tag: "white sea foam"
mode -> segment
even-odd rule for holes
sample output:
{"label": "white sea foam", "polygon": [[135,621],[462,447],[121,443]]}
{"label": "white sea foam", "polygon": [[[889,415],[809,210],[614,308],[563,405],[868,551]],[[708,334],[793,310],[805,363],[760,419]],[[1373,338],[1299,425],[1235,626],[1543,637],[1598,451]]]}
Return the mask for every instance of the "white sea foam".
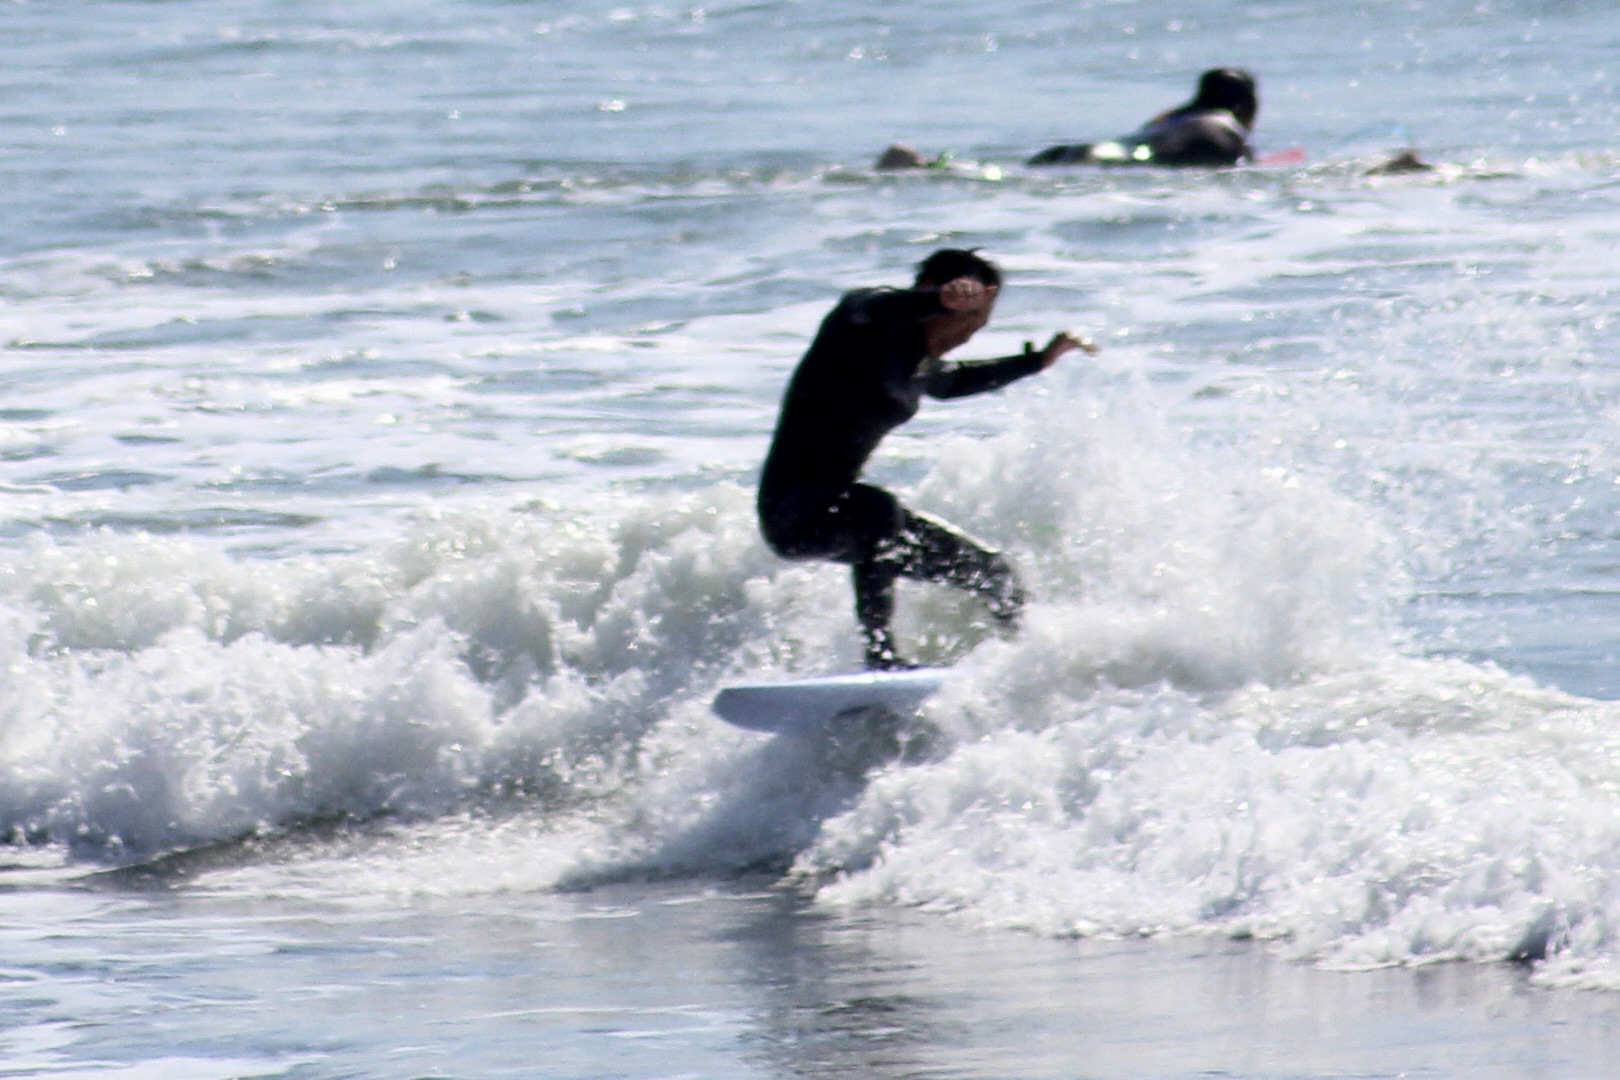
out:
{"label": "white sea foam", "polygon": [[12,834],[67,841],[127,857],[330,817],[432,814],[463,804],[480,790],[543,786],[571,755],[610,755],[647,725],[657,703],[734,646],[750,612],[737,560],[763,557],[734,491],[717,490],[712,499],[652,505],[605,531],[573,526],[555,514],[432,522],[375,556],[267,564],[242,563],[188,541],[114,538],[68,547],[37,541],[29,558],[8,564],[6,641],[4,825]]}
{"label": "white sea foam", "polygon": [[[1292,953],[1336,966],[1551,957],[1548,979],[1609,959],[1616,894],[1610,883],[1620,830],[1612,793],[1619,776],[1615,710],[1459,662],[1390,661],[1352,673],[1313,678],[1285,688],[1256,687],[1212,703],[1165,686],[1130,693],[1103,690],[1084,701],[1054,695],[1043,710],[1020,697],[1024,729],[986,734],[933,764],[889,771],[875,780],[858,806],[829,824],[799,864],[801,872],[827,881],[818,894],[828,903],[901,903],[948,911],[976,923],[1056,934],[1216,933],[1277,939]],[[983,725],[970,714],[1000,704],[980,678],[973,694],[937,705],[937,723]]]}
{"label": "white sea foam", "polygon": [[542,509],[440,515],[368,554],[255,564],[197,540],[106,536],[68,545],[42,540],[5,566],[4,827],[116,861],[322,821],[400,821],[373,839],[314,846],[288,866],[236,869],[262,891],[324,889],[332,858],[379,895],[544,888],[631,876],[722,872],[788,863],[825,904],[912,904],[981,924],[1051,934],[1213,933],[1262,937],[1295,954],[1336,966],[1544,956],[1541,978],[1607,986],[1620,819],[1610,807],[1620,776],[1615,707],[1569,696],[1480,664],[1404,654],[1387,612],[1404,587],[1380,518],[1314,479],[1226,453],[1191,454],[1122,398],[1054,409],[1001,439],[950,441],[912,501],[975,528],[1010,551],[1038,596],[1017,639],[996,639],[972,603],[936,588],[906,587],[901,632],[934,660],[963,659],[963,675],[925,713],[937,733],[925,758],[904,763],[738,733],[706,715],[707,696],[731,672],[831,670],[856,659],[844,571],[772,559],[754,535],[748,491],[733,487],[617,503],[617,515]]}

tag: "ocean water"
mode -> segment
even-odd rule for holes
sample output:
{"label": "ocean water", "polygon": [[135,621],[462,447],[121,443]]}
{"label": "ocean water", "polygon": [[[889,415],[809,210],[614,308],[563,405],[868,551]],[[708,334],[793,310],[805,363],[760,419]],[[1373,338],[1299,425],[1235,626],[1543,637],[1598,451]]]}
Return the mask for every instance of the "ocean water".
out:
{"label": "ocean water", "polygon": [[[819,3],[230,2],[43,4],[0,7],[0,181],[10,197],[0,259],[0,1077],[119,1077],[1605,1077],[1620,1068],[1620,213],[1620,9],[1576,0],[969,1],[958,5]],[[1035,597],[1021,633],[999,636],[970,601],[930,587],[902,586],[898,631],[911,653],[962,673],[916,720],[907,743],[790,744],[723,726],[707,705],[728,680],[849,670],[860,660],[845,570],[776,560],[756,536],[751,491],[785,380],[825,311],[847,287],[898,282],[940,245],[983,247],[1009,277],[995,320],[961,355],[996,356],[1069,327],[1104,346],[989,397],[932,404],[885,443],[869,475],[1006,550]],[[1261,79],[1260,149],[1288,162],[1219,172],[1031,170],[1021,160],[1047,143],[1112,136],[1185,99],[1202,68],[1236,63]],[[894,139],[954,156],[943,170],[879,175],[870,163]],[[1408,147],[1435,166],[1408,176],[1367,172]]]}

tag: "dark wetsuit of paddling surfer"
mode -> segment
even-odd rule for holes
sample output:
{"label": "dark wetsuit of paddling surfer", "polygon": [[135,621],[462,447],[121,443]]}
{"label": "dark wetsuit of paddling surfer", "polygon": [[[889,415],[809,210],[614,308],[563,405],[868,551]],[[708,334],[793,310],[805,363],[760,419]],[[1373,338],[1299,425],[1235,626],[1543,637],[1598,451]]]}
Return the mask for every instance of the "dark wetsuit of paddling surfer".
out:
{"label": "dark wetsuit of paddling surfer", "polygon": [[1006,559],[943,522],[905,508],[889,492],[857,481],[863,467],[884,436],[916,414],[922,395],[949,398],[990,391],[1044,368],[1078,343],[1063,333],[1043,350],[975,364],[945,363],[938,357],[969,338],[987,320],[1001,278],[995,267],[972,252],[946,249],[922,263],[914,289],[863,289],[848,293],[825,319],[788,386],[757,496],[761,532],[774,551],[789,559],[824,558],[852,565],[857,616],[867,638],[867,665],[878,669],[909,666],[895,654],[890,629],[894,580],[900,576],[945,583],[979,593],[996,619],[1010,624],[1021,609],[1023,594]]}
{"label": "dark wetsuit of paddling surfer", "polygon": [[1254,159],[1248,139],[1258,113],[1258,96],[1254,76],[1241,69],[1222,68],[1205,72],[1201,77],[1197,93],[1189,103],[1159,115],[1132,135],[1102,143],[1056,145],[1029,158],[1029,165],[1094,164],[1102,165],[1227,166]]}

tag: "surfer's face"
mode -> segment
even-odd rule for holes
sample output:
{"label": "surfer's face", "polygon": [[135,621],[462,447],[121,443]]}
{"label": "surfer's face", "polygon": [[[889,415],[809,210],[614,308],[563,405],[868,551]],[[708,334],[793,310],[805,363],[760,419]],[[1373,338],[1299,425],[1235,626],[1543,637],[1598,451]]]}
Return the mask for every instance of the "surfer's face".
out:
{"label": "surfer's face", "polygon": [[949,312],[933,316],[925,323],[925,333],[929,355],[937,358],[964,344],[988,323],[994,307],[993,298],[981,306],[962,311]]}

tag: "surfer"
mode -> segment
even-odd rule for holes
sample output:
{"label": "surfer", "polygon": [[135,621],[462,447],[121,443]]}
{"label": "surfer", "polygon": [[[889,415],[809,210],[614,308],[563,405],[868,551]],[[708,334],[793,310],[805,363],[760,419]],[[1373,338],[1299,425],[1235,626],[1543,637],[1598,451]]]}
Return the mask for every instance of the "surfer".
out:
{"label": "surfer", "polygon": [[858,481],[862,468],[885,434],[914,416],[922,397],[951,398],[991,391],[1046,368],[1075,347],[1096,351],[1091,342],[1058,332],[1039,352],[1027,343],[1022,354],[976,363],[945,362],[944,355],[966,342],[987,323],[1001,285],[1000,270],[973,251],[943,248],[922,261],[910,289],[868,288],[847,292],[825,319],[789,382],[760,482],[757,504],[762,535],[776,553],[789,559],[828,559],[852,566],[857,618],[866,637],[866,665],[874,670],[913,667],[897,654],[890,629],[897,576],[942,583],[978,593],[998,623],[1014,624],[1025,596],[1006,558],[944,522],[906,508],[890,492]]}
{"label": "surfer", "polygon": [[874,164],[873,168],[878,171],[890,171],[933,168],[946,163],[946,155],[939,155],[931,158],[914,148],[904,143],[893,143],[885,149]]}
{"label": "surfer", "polygon": [[1257,82],[1249,71],[1236,68],[1221,68],[1203,72],[1195,96],[1185,104],[1161,114],[1131,135],[1101,143],[1059,145],[1047,148],[1028,160],[1029,165],[1097,164],[1102,165],[1227,166],[1255,159],[1248,141],[1258,112]]}

